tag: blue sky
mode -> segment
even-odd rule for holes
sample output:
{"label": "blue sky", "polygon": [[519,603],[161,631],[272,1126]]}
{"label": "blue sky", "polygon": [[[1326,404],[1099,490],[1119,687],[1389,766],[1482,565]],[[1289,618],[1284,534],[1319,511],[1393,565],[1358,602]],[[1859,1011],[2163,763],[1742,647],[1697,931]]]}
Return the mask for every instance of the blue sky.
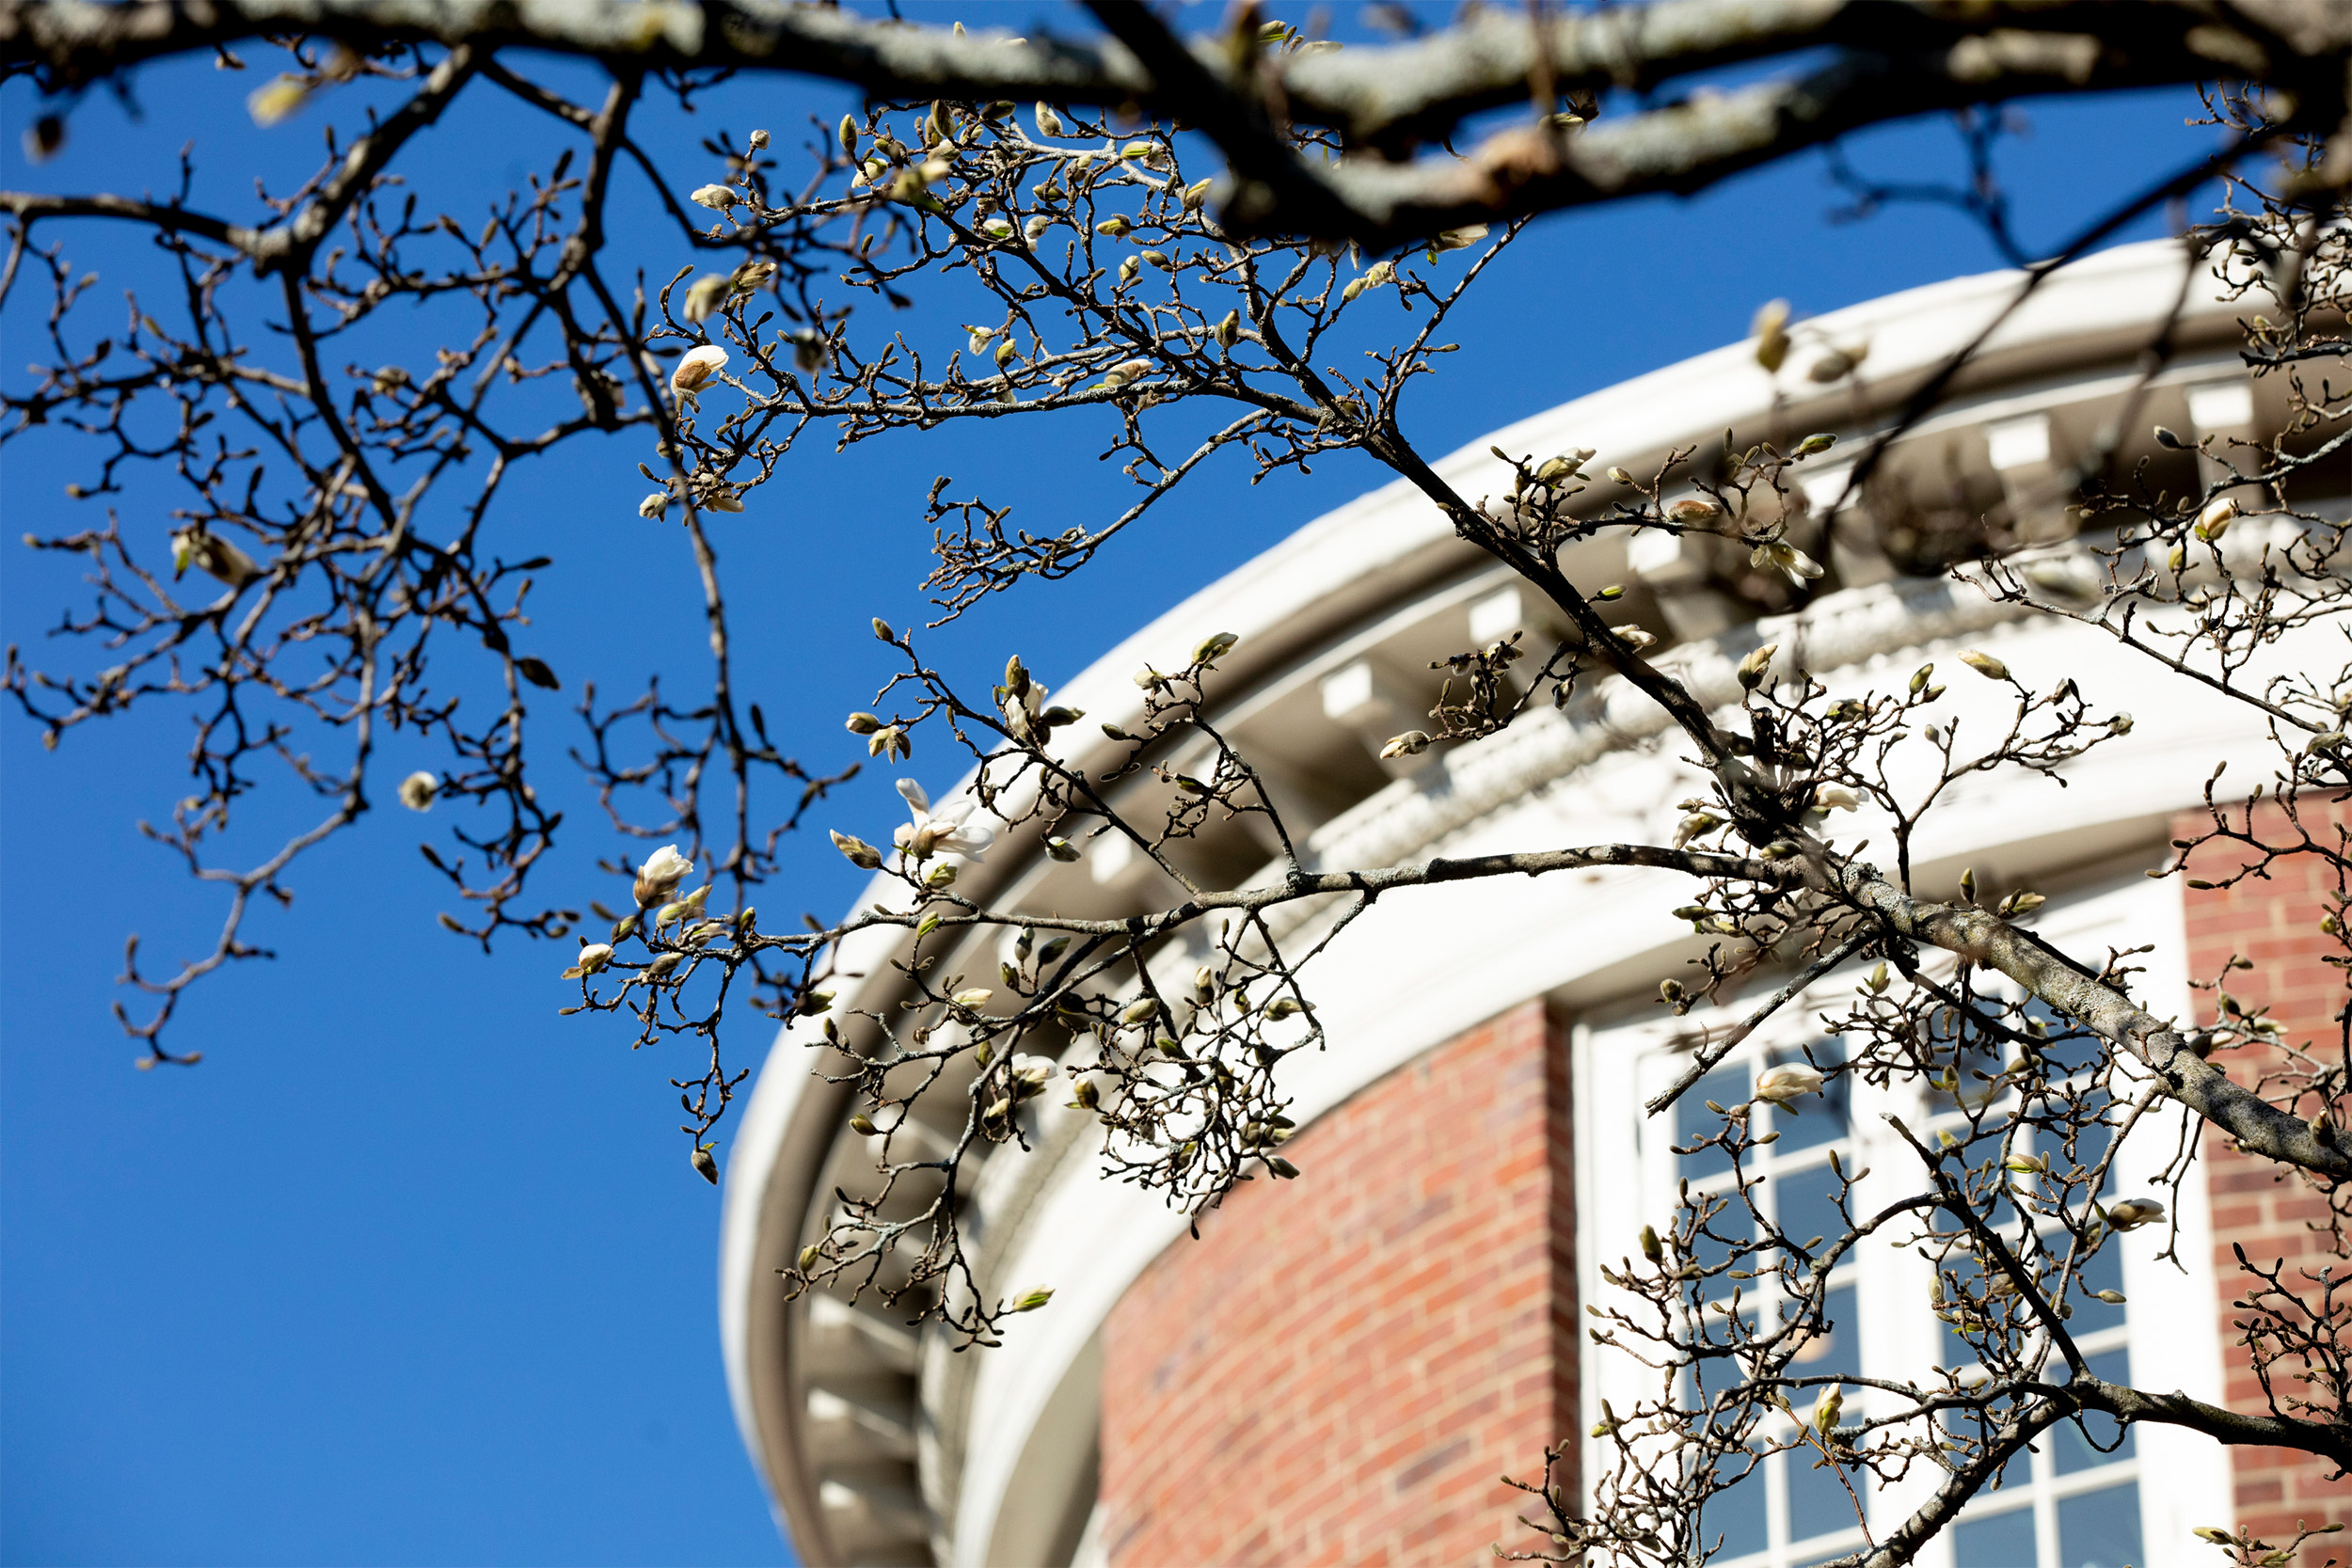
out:
{"label": "blue sky", "polygon": [[[689,1170],[667,1079],[686,1065],[637,1052],[610,1025],[556,1019],[563,953],[519,942],[486,957],[435,928],[441,891],[413,847],[447,822],[383,809],[295,870],[296,903],[255,928],[279,958],[218,975],[187,1005],[174,1047],[205,1052],[199,1069],[141,1073],[108,1012],[127,929],[162,963],[208,942],[218,907],[135,830],[181,794],[186,716],[159,705],[124,722],[84,727],[53,754],[14,713],[0,719],[0,927],[8,980],[0,990],[0,1560],[11,1563],[766,1563],[788,1560],[726,1405],[715,1330],[716,1194]],[[1809,157],[1692,200],[1549,219],[1500,267],[1461,319],[1462,352],[1407,404],[1408,429],[1436,452],[1526,414],[1740,336],[1759,302],[1785,295],[1808,313],[1998,263],[1984,241],[1950,212],[1907,208],[1839,226],[1820,160]],[[739,609],[744,677],[789,751],[830,769],[856,754],[838,722],[882,673],[866,619],[916,620],[927,540],[920,499],[936,473],[1017,503],[1030,527],[1100,517],[1121,489],[1086,421],[882,442],[838,458],[815,442],[719,536]],[[549,552],[532,635],[568,688],[533,715],[545,773],[573,815],[547,883],[560,901],[612,895],[592,865],[614,846],[562,759],[580,678],[622,690],[664,669],[693,679],[700,636],[689,563],[675,533],[636,518],[635,448],[623,440],[532,476],[508,502],[509,555]],[[1013,593],[942,640],[950,665],[992,666],[1016,648],[1046,680],[1063,679],[1130,628],[1378,478],[1338,462],[1255,487],[1216,471],[1073,582]],[[247,214],[252,173],[294,170],[317,151],[318,114],[261,133],[241,105],[267,62],[240,76],[197,61],[145,71],[136,123],[109,99],[82,103],[64,156],[29,168],[17,143],[35,101],[21,82],[0,92],[0,184],[64,191],[166,185],[177,146],[193,141],[206,201]],[[2098,198],[2212,145],[2182,122],[2194,99],[2169,92],[2095,105],[2037,104],[2007,160],[2028,247],[2053,243]],[[485,100],[435,133],[409,175],[464,214],[552,145],[539,124]],[[787,130],[850,102],[839,88],[772,79],[740,82],[646,136],[680,151],[715,128]],[[78,593],[72,562],[17,552],[0,576],[0,621],[32,663],[108,662],[44,636]],[[8,537],[93,522],[60,494],[72,446],[45,436],[0,451]],[[857,878],[818,835],[787,848],[787,884],[761,899],[769,917],[841,909]],[[1924,124],[1866,137],[1853,161],[1904,179],[1958,166],[1949,130]],[[151,264],[124,233],[60,230],[78,263],[132,282]],[[857,827],[898,815],[879,771],[846,791],[821,819]],[[9,377],[39,349],[22,299],[0,320]],[[679,258],[620,226],[615,246],[661,277]],[[403,736],[385,760],[385,780],[434,760]],[[913,769],[936,787],[955,769],[932,751]],[[1023,26],[1075,13],[991,7]],[[766,1041],[746,1025],[734,1050],[755,1061]],[[250,813],[257,832],[289,818],[266,801]],[[945,307],[902,323],[952,331]]]}

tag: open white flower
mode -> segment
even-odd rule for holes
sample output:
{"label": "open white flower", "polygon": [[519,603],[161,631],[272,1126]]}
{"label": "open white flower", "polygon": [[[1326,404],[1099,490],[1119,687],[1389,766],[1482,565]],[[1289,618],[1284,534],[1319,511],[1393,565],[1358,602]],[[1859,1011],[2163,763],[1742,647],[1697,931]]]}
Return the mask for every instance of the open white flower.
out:
{"label": "open white flower", "polygon": [[1824,568],[1801,550],[1784,542],[1775,541],[1758,545],[1751,551],[1751,565],[1760,569],[1777,569],[1786,574],[1794,584],[1824,576]]}
{"label": "open white flower", "polygon": [[672,372],[671,382],[674,391],[682,396],[693,393],[703,387],[714,373],[727,363],[729,356],[724,350],[715,345],[706,344],[688,351]]}
{"label": "open white flower", "polygon": [[898,829],[893,840],[919,863],[937,852],[958,853],[977,862],[993,841],[994,831],[986,824],[967,821],[978,804],[969,800],[958,801],[934,814],[925,790],[912,779],[898,780],[897,788],[910,807],[911,820]]}
{"label": "open white flower", "polygon": [[1823,783],[1816,788],[1813,803],[1816,811],[1844,810],[1851,811],[1857,809],[1860,803],[1860,797],[1851,787],[1837,783]]}
{"label": "open white flower", "polygon": [[398,786],[397,794],[402,804],[412,810],[421,812],[429,809],[437,792],[437,781],[432,772],[420,770],[405,778]]}
{"label": "open white flower", "polygon": [[680,854],[675,844],[661,847],[647,858],[636,874],[633,891],[636,903],[642,908],[662,903],[693,870],[692,862]]}
{"label": "open white flower", "polygon": [[1023,1053],[1013,1055],[1008,1066],[1008,1076],[1015,1101],[1031,1098],[1042,1091],[1046,1084],[1056,1074],[1057,1067],[1051,1059],[1039,1055]]}
{"label": "open white flower", "polygon": [[1801,1095],[1820,1093],[1824,1082],[1822,1074],[1808,1065],[1791,1063],[1772,1068],[1758,1077],[1753,1099],[1787,1107],[1792,1100]]}

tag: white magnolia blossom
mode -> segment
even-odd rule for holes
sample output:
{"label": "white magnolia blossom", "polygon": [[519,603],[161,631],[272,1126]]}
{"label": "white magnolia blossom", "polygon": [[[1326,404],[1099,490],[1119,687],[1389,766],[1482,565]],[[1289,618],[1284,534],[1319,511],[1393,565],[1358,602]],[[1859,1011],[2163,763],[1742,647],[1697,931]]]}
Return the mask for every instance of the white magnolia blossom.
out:
{"label": "white magnolia blossom", "polygon": [[2128,1231],[2164,1218],[2165,1207],[2160,1201],[2151,1198],[2122,1199],[2106,1210],[2107,1225],[2116,1231]]}
{"label": "white magnolia blossom", "polygon": [[1751,565],[1760,569],[1777,569],[1786,574],[1794,584],[1824,576],[1824,568],[1801,550],[1784,542],[1775,541],[1756,546],[1751,553]]}
{"label": "white magnolia blossom", "polygon": [[1057,1070],[1055,1063],[1049,1058],[1038,1054],[1014,1054],[1008,1066],[1008,1075],[1015,1099],[1027,1099],[1041,1093]]}
{"label": "white magnolia blossom", "polygon": [[691,200],[715,211],[725,211],[740,198],[731,187],[712,182],[697,188],[691,193]]}
{"label": "white magnolia blossom", "polygon": [[976,800],[960,800],[933,814],[928,796],[916,781],[900,778],[896,786],[910,807],[911,821],[898,828],[893,840],[919,863],[936,852],[957,853],[977,862],[993,841],[994,831],[983,823],[967,821],[977,808]]}
{"label": "white magnolia blossom", "polygon": [[412,810],[421,812],[429,809],[437,792],[437,779],[430,772],[421,770],[413,773],[402,781],[397,789],[398,798],[402,804]]}
{"label": "white magnolia blossom", "polygon": [[639,504],[638,513],[641,517],[650,520],[661,520],[670,499],[667,492],[655,492],[645,497]]}
{"label": "white magnolia blossom", "polygon": [[696,347],[684,355],[670,375],[673,390],[682,396],[693,393],[703,387],[714,373],[727,363],[729,358],[726,351],[715,345],[707,344]]}
{"label": "white magnolia blossom", "polygon": [[2229,527],[2242,514],[2239,504],[2233,497],[2224,496],[2215,499],[2202,509],[2198,519],[2197,531],[2200,537],[2209,541],[2218,541]]}
{"label": "white magnolia blossom", "polygon": [[1819,1093],[1824,1083],[1823,1075],[1809,1065],[1791,1063],[1773,1068],[1761,1074],[1756,1083],[1754,1098],[1785,1107],[1797,1096]]}
{"label": "white magnolia blossom", "polygon": [[693,870],[693,863],[680,854],[675,845],[667,845],[651,854],[638,870],[634,884],[634,895],[640,908],[662,903]]}
{"label": "white magnolia blossom", "polygon": [[1824,783],[1817,787],[1813,802],[1816,811],[1845,810],[1851,811],[1857,809],[1860,803],[1859,794],[1849,786],[1835,783]]}
{"label": "white magnolia blossom", "polygon": [[581,947],[574,965],[564,971],[564,978],[577,978],[599,972],[608,966],[614,949],[608,943],[591,943]]}

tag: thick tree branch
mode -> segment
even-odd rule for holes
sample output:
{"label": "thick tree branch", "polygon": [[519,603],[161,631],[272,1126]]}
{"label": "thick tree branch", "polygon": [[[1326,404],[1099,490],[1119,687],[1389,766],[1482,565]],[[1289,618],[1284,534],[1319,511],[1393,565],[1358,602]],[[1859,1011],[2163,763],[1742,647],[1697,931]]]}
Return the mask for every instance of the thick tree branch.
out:
{"label": "thick tree branch", "polygon": [[2155,1071],[2169,1094],[2258,1154],[2338,1180],[2352,1176],[2352,1157],[2334,1135],[2269,1103],[2192,1052],[2188,1035],[2139,1008],[2120,991],[2063,958],[2026,931],[1984,910],[1914,899],[1867,864],[1850,863],[1829,868],[1828,879],[1839,894],[1881,917],[1896,934],[1925,942],[2002,974],[2113,1045],[2128,1051]]}
{"label": "thick tree branch", "polygon": [[787,71],[844,80],[881,97],[1135,103],[1195,123],[1220,143],[1239,179],[1229,218],[1240,230],[1313,232],[1392,246],[1466,223],[1659,192],[1685,193],[1876,123],[2016,97],[2257,77],[2304,92],[2316,113],[2342,96],[2342,55],[2352,46],[2352,9],[2313,0],[2250,0],[2224,14],[2188,0],[2135,0],[2129,4],[1859,4],[1845,0],[1677,0],[1534,24],[1493,11],[1409,44],[1277,55],[1263,64],[1290,121],[1340,127],[1353,141],[1396,152],[1447,133],[1465,117],[1522,98],[1541,67],[1559,91],[1654,86],[1688,73],[1833,44],[1841,52],[1812,73],[1724,94],[1702,94],[1564,138],[1528,127],[1503,131],[1462,159],[1348,159],[1320,177],[1269,166],[1252,83],[1219,40],[1175,44],[1146,16],[1102,12],[1119,40],[1032,40],[872,21],[822,7],[745,3],[643,7],[612,0],[551,0],[525,8],[491,0],[215,0],[204,5],[9,0],[0,6],[0,70],[68,90],[151,59],[266,35],[310,33],[366,50],[402,42],[539,49],[593,57],[619,70],[712,68]]}

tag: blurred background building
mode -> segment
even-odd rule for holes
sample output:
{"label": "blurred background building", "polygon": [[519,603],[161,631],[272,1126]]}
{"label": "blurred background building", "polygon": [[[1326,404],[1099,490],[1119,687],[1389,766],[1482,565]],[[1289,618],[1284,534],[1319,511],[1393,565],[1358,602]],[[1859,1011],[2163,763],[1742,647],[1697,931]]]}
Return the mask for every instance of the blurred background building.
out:
{"label": "blurred background building", "polygon": [[[1664,874],[1613,870],[1431,891],[1385,899],[1307,973],[1332,1048],[1288,1061],[1301,1180],[1246,1183],[1192,1238],[1152,1196],[1100,1180],[1093,1119],[1044,1098],[1029,1155],[1000,1148],[972,1185],[968,1218],[990,1291],[1055,1286],[1051,1308],[1015,1321],[1002,1348],[959,1354],[869,1303],[787,1299],[776,1271],[823,1231],[833,1192],[871,1183],[870,1155],[796,1025],[767,1062],[728,1162],[723,1253],[723,1334],[737,1416],[798,1553],[809,1563],[983,1565],[1470,1564],[1525,1539],[1502,1475],[1538,1476],[1548,1442],[1581,1439],[1623,1369],[1584,1341],[1581,1307],[1683,1180],[1714,1176],[1639,1110],[1702,1015],[1661,1022],[1656,989],[1705,945],[1671,911],[1688,888]],[[2271,1006],[2291,1037],[2332,1033],[2343,982],[2317,962],[2316,889],[2284,877],[2220,894],[2147,879],[2218,759],[2266,778],[2264,740],[2234,708],[2062,619],[2025,616],[1941,571],[1986,538],[2031,546],[2026,578],[2053,605],[2094,604],[2101,581],[2069,509],[2078,460],[2104,444],[2176,496],[2201,483],[2197,455],[2158,446],[2151,432],[2266,437],[2285,410],[2238,362],[2238,310],[2200,273],[2168,362],[2142,387],[2151,331],[2183,293],[2184,251],[2160,242],[2114,250],[2060,273],[2001,325],[1935,413],[1904,436],[1863,495],[1833,515],[1852,452],[2011,298],[2014,275],[1959,278],[1804,323],[1777,376],[1735,344],[1501,429],[1438,466],[1464,495],[1508,495],[1510,472],[1489,453],[1598,449],[1597,462],[1647,475],[1674,450],[1836,432],[1839,447],[1807,466],[1815,510],[1798,542],[1830,569],[1803,601],[1724,542],[1599,535],[1566,558],[1579,584],[1626,583],[1613,617],[1659,635],[1658,656],[1712,702],[1734,701],[1739,657],[1774,641],[1836,689],[1897,687],[1917,664],[1982,646],[2038,687],[2073,675],[2099,712],[2137,709],[2136,732],[2066,769],[2071,788],[2011,772],[1960,789],[1914,848],[1918,885],[2042,891],[2041,927],[2080,953],[2151,943],[2141,1002],[2179,1016],[2235,950],[2257,963],[2233,990]],[[1622,695],[1536,711],[1496,736],[1384,763],[1381,742],[1425,721],[1444,657],[1520,629],[1541,647],[1553,615],[1400,483],[1328,514],[1136,634],[1055,696],[1114,723],[1136,709],[1136,666],[1177,664],[1208,633],[1235,632],[1210,714],[1267,778],[1311,865],[1363,867],[1485,851],[1667,837],[1694,780],[1646,705]],[[2344,1506],[2314,1464],[2151,1427],[2110,1453],[2058,1438],[1931,1549],[1924,1568],[2173,1568],[2201,1552],[2191,1525],[2275,1528]],[[2181,1203],[2183,1269],[2157,1265],[2153,1243],[2106,1255],[2128,1304],[2075,1324],[2103,1370],[2247,1406],[2260,1400],[2229,1329],[2233,1243],[2269,1259],[2311,1247],[2295,1191],[2210,1143]],[[1726,1535],[1722,1568],[1802,1568],[1862,1543],[1836,1480],[1775,1459],[1708,1522]],[[1880,1247],[1837,1277],[1836,1354],[1897,1376],[1950,1361],[1918,1258]],[[1014,835],[963,879],[1002,905],[1112,917],[1160,906],[1172,889],[1116,842],[1072,864]],[[1780,1204],[1802,1205],[1831,1153],[1899,1180],[1879,1111],[1930,1124],[1938,1108],[1864,1091],[1787,1123],[1771,1154]],[[1237,886],[1267,863],[1274,847],[1236,821],[1186,847],[1198,878]],[[1686,1101],[1747,1100],[1747,1077],[1810,1037],[1803,1005]],[[844,1002],[875,1008],[895,1000],[886,949],[856,953]],[[2332,509],[2352,490],[2342,457],[2297,502]],[[2119,1189],[2148,1180],[2168,1139],[2129,1144]],[[1992,683],[1961,681],[1948,701],[2005,720]],[[1876,1499],[1873,1513],[1904,1510],[1915,1485]],[[961,967],[993,972],[993,945]]]}

